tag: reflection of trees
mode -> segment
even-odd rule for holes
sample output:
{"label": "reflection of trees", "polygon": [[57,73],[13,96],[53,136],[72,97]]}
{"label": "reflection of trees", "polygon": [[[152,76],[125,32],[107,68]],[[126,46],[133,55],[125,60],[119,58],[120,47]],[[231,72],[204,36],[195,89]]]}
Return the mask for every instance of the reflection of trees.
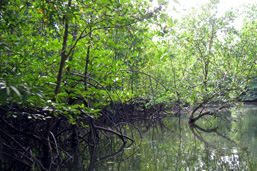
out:
{"label": "reflection of trees", "polygon": [[166,126],[165,125],[162,120],[161,118],[155,118],[157,119],[147,120],[142,120],[137,122],[137,125],[140,125],[140,130],[141,134],[147,133],[148,132],[152,130],[150,129],[154,129],[154,130],[158,128],[158,127],[160,128],[160,132],[163,133],[167,131],[168,130],[170,129]]}
{"label": "reflection of trees", "polygon": [[[240,151],[241,155],[232,151],[232,150],[235,146],[239,147],[239,145],[234,141],[224,134],[219,132],[217,127],[211,128],[207,128],[207,129],[195,124],[189,124],[190,129],[195,138],[201,141],[205,145],[205,149],[204,153],[201,153],[201,156],[199,160],[203,163],[204,163],[202,167],[205,167],[205,169],[209,169],[211,168],[215,170],[231,170],[237,169],[235,170],[240,170],[245,167],[246,162],[245,164],[241,161],[243,156],[247,155],[247,150],[243,155]],[[226,143],[224,143],[229,145],[226,149],[226,151],[223,150],[225,149],[218,146],[222,144],[222,147],[224,147],[221,140],[220,142],[220,139],[217,145],[213,138],[219,138],[224,139]],[[203,136],[203,134],[211,135],[211,137],[209,136]],[[246,159],[247,162],[250,159]],[[207,140],[208,137],[209,139]]]}
{"label": "reflection of trees", "polygon": [[[111,134],[111,133],[99,130],[100,140],[97,146],[92,146],[87,149],[84,154],[80,155],[80,159],[87,157],[82,162],[80,161],[78,165],[84,164],[83,167],[89,170],[106,170],[106,168],[114,170],[124,170],[129,168],[133,170],[178,170],[194,168],[200,170],[206,170],[210,169],[217,170],[229,170],[234,169],[239,170],[250,165],[249,163],[251,160],[246,149],[239,149],[241,144],[237,143],[236,140],[229,136],[231,132],[231,127],[230,112],[226,112],[226,116],[229,120],[219,117],[215,120],[206,118],[206,121],[188,125],[185,119],[187,116],[182,115],[177,117],[167,118],[161,120],[139,121],[135,124],[137,128],[132,125],[124,123],[115,126],[123,133],[132,138],[136,142],[132,145],[128,144],[130,141],[124,147],[122,140],[116,135]],[[235,153],[233,149],[239,150]],[[140,138],[142,133],[143,139]],[[150,168],[146,168],[146,164]],[[191,139],[193,135],[195,138]],[[238,165],[234,163],[240,163]]]}
{"label": "reflection of trees", "polygon": [[[136,138],[136,136],[142,137],[141,136],[137,127],[127,123],[120,123],[114,126],[119,127],[119,131],[127,135],[127,136],[121,135],[127,139],[125,140],[120,137],[118,132],[113,133],[110,129],[102,128],[97,126],[99,139],[96,143],[90,145],[85,148],[81,149],[71,149],[73,156],[73,160],[66,162],[63,168],[72,169],[77,168],[81,171],[81,166],[83,166],[83,171],[86,167],[86,170],[97,170],[102,167],[106,167],[106,164],[111,165],[118,162],[118,167],[116,164],[114,168],[121,167],[122,161],[126,160],[138,152],[138,141]],[[130,148],[129,153],[125,153],[125,148]],[[136,141],[131,141],[130,137],[134,139]],[[141,139],[140,141],[139,143],[141,143]]]}
{"label": "reflection of trees", "polygon": [[[206,139],[208,138],[204,138],[203,134],[211,134],[212,138],[216,138],[218,137],[225,140],[229,145],[228,149],[232,150],[235,146],[241,149],[240,151],[246,152],[244,153],[247,157],[249,153],[245,148],[240,147],[240,144],[238,144],[230,138],[224,134],[218,131],[218,127],[210,128],[207,129],[195,124],[189,124],[190,129],[193,135],[199,140],[204,143],[206,152],[206,157],[205,155],[207,165],[213,160],[210,158],[213,151],[214,150],[210,150],[210,148],[214,149],[218,153],[220,157],[212,159],[217,163],[221,164],[217,166],[214,166],[219,169],[232,169],[236,168],[238,169],[242,167],[245,163],[244,164],[240,162],[237,152],[236,154],[231,151],[228,152],[228,154],[220,155],[224,153],[223,149],[217,146],[221,144],[216,144],[215,141],[211,141],[212,139],[208,141]],[[248,157],[246,161],[250,160]]]}
{"label": "reflection of trees", "polygon": [[[105,161],[114,157],[123,152],[123,151],[126,146],[126,144],[123,144],[120,148],[120,149],[115,152],[111,153],[112,154],[107,154],[107,155],[99,157],[97,154],[99,150],[101,150],[103,149],[99,149],[98,145],[95,145],[90,148],[90,164],[88,168],[89,171],[91,171],[95,169],[96,165]],[[112,144],[111,145],[112,147]]]}
{"label": "reflection of trees", "polygon": [[195,137],[201,141],[206,145],[211,147],[216,148],[218,148],[214,146],[216,145],[211,145],[210,143],[205,140],[201,134],[202,133],[206,133],[208,134],[213,133],[213,134],[222,138],[230,142],[234,145],[238,145],[237,144],[236,142],[232,140],[228,137],[223,134],[218,132],[218,127],[213,128],[209,129],[206,129],[201,127],[194,123],[191,124],[189,124],[191,132],[192,132]]}
{"label": "reflection of trees", "polygon": [[241,142],[245,147],[246,145],[251,153],[251,157],[257,158],[257,150],[256,146],[257,136],[257,123],[256,106],[249,106],[251,105],[244,107],[243,110],[237,111],[236,110],[235,116],[236,124],[234,124],[234,132],[235,132],[233,136],[238,139],[239,137],[241,141]]}

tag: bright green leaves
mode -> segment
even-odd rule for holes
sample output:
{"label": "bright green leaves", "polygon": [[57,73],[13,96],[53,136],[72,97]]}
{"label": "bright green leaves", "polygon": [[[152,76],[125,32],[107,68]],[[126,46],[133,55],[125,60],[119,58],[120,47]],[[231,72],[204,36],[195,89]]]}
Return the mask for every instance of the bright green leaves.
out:
{"label": "bright green leaves", "polygon": [[235,101],[245,89],[249,79],[256,76],[256,57],[252,54],[256,54],[256,35],[253,29],[256,24],[253,20],[247,23],[241,32],[235,29],[231,23],[235,20],[236,13],[232,11],[227,12],[222,16],[218,15],[214,2],[202,8],[200,12],[196,11],[185,17],[181,22],[177,20],[174,21],[170,20],[166,22],[166,27],[169,32],[163,36],[164,32],[157,37],[156,34],[156,46],[149,50],[147,55],[152,56],[152,60],[147,63],[146,70],[153,75],[169,89],[168,93],[160,87],[153,90],[156,103],[160,103],[170,101],[182,101],[194,105],[206,99],[219,102],[230,101]]}
{"label": "bright green leaves", "polygon": [[[133,70],[139,70],[144,67],[147,60],[145,53],[142,49],[147,46],[145,41],[148,29],[148,23],[155,14],[154,14],[147,1],[116,1],[110,0],[93,2],[91,1],[71,1],[62,0],[54,2],[40,1],[27,2],[21,1],[1,3],[1,35],[0,45],[1,51],[0,94],[1,105],[14,102],[20,104],[22,103],[34,107],[51,108],[55,115],[64,114],[71,123],[76,123],[81,115],[92,117],[99,117],[99,110],[113,101],[120,101],[124,102],[134,97],[135,92],[135,88],[140,89],[139,73],[130,72]],[[61,54],[68,55],[63,67],[63,76],[60,82],[61,87],[57,94],[54,91],[56,85],[60,62],[61,62]],[[68,40],[64,40],[66,27],[67,39]],[[160,17],[163,21],[166,17],[162,15]],[[157,16],[158,10],[155,10]]]}
{"label": "bright green leaves", "polygon": [[[51,106],[47,101],[53,101],[55,107],[59,113],[65,112],[65,116],[74,124],[77,120],[77,116],[83,113],[91,117],[98,117],[100,109],[107,105],[112,101],[119,101],[124,102],[134,97],[147,98],[158,103],[167,103],[180,100],[193,104],[218,92],[220,100],[222,95],[232,98],[238,94],[239,90],[247,84],[247,78],[253,77],[256,70],[256,24],[255,20],[246,21],[241,31],[237,31],[229,24],[234,18],[234,13],[228,12],[225,16],[219,17],[212,5],[204,7],[201,13],[194,13],[181,21],[172,19],[161,12],[163,8],[154,9],[149,6],[148,1],[117,1],[109,0],[92,2],[93,1],[72,1],[70,6],[67,1],[50,2],[46,1],[38,1],[27,3],[19,2],[0,7],[4,9],[0,19],[3,24],[0,27],[3,33],[0,40],[1,56],[1,67],[0,78],[7,78],[9,86],[2,81],[0,87],[2,105],[11,100],[18,101],[23,103],[28,102],[32,105]],[[59,93],[54,93],[62,54],[66,57],[63,66],[63,76],[60,82],[61,87]],[[67,40],[64,41],[65,34],[64,29],[67,28]],[[227,33],[223,40],[219,37],[222,33]],[[225,89],[233,89],[232,93],[225,93]]]}

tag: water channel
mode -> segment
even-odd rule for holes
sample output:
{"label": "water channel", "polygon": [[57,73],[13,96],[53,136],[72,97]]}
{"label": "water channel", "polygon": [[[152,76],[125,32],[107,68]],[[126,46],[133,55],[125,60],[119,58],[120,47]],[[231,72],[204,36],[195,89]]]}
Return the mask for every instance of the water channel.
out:
{"label": "water channel", "polygon": [[205,117],[196,122],[196,125],[189,125],[187,122],[187,115],[182,115],[179,117],[166,117],[165,119],[152,121],[141,121],[136,123],[137,128],[127,124],[122,125],[123,129],[128,136],[132,137],[136,141],[131,146],[129,141],[124,149],[122,146],[122,142],[114,136],[106,135],[102,137],[109,137],[101,140],[96,148],[85,148],[81,147],[72,159],[62,166],[61,170],[71,170],[76,171],[89,170],[104,171],[109,170],[118,171],[116,170],[125,171],[170,171],[177,170],[186,171],[213,170],[217,171],[230,170],[255,170],[257,167],[257,105],[245,105],[240,108],[235,108],[222,112],[220,117]]}

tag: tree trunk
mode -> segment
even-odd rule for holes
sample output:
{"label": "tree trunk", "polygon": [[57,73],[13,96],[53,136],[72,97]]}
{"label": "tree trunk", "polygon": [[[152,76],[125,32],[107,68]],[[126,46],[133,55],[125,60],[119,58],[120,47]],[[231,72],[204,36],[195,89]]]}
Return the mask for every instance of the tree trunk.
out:
{"label": "tree trunk", "polygon": [[[63,37],[63,41],[61,55],[61,60],[59,68],[59,70],[57,78],[56,86],[54,91],[55,95],[56,96],[57,96],[59,92],[63,74],[63,69],[65,65],[65,62],[68,56],[66,54],[67,43],[68,35],[69,24],[65,14],[63,18],[65,23],[65,28]],[[50,133],[52,126],[54,117],[52,112],[51,114],[51,118],[47,119],[46,124],[45,130],[43,136],[43,159],[45,168],[50,168],[51,160],[51,146],[49,138]],[[68,5],[70,8],[71,4],[71,0],[69,0]],[[52,100],[55,101],[56,99],[56,97]]]}

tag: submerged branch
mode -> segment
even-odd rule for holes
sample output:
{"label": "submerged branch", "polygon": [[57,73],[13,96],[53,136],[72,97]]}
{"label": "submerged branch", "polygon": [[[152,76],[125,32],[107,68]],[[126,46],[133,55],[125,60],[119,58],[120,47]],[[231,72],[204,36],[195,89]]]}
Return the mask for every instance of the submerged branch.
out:
{"label": "submerged branch", "polygon": [[205,112],[202,112],[195,117],[193,117],[196,111],[202,107],[206,102],[204,101],[201,103],[195,108],[194,109],[190,114],[189,120],[188,123],[193,123],[202,117],[206,115],[213,115],[218,112],[218,111],[223,109],[227,107],[227,104],[224,104],[215,109],[216,110],[211,111],[209,110]]}
{"label": "submerged branch", "polygon": [[202,117],[206,115],[213,115],[220,110],[225,108],[226,106],[226,104],[225,104],[221,106],[216,109],[217,110],[212,111],[208,111],[201,113],[196,117],[192,120],[196,120],[195,121]]}
{"label": "submerged branch", "polygon": [[126,141],[123,139],[125,138],[129,139],[132,143],[133,142],[135,141],[129,137],[125,135],[123,135],[115,131],[105,128],[99,126],[95,126],[96,129],[104,131],[109,132],[118,136],[122,139],[123,143],[126,144]]}

